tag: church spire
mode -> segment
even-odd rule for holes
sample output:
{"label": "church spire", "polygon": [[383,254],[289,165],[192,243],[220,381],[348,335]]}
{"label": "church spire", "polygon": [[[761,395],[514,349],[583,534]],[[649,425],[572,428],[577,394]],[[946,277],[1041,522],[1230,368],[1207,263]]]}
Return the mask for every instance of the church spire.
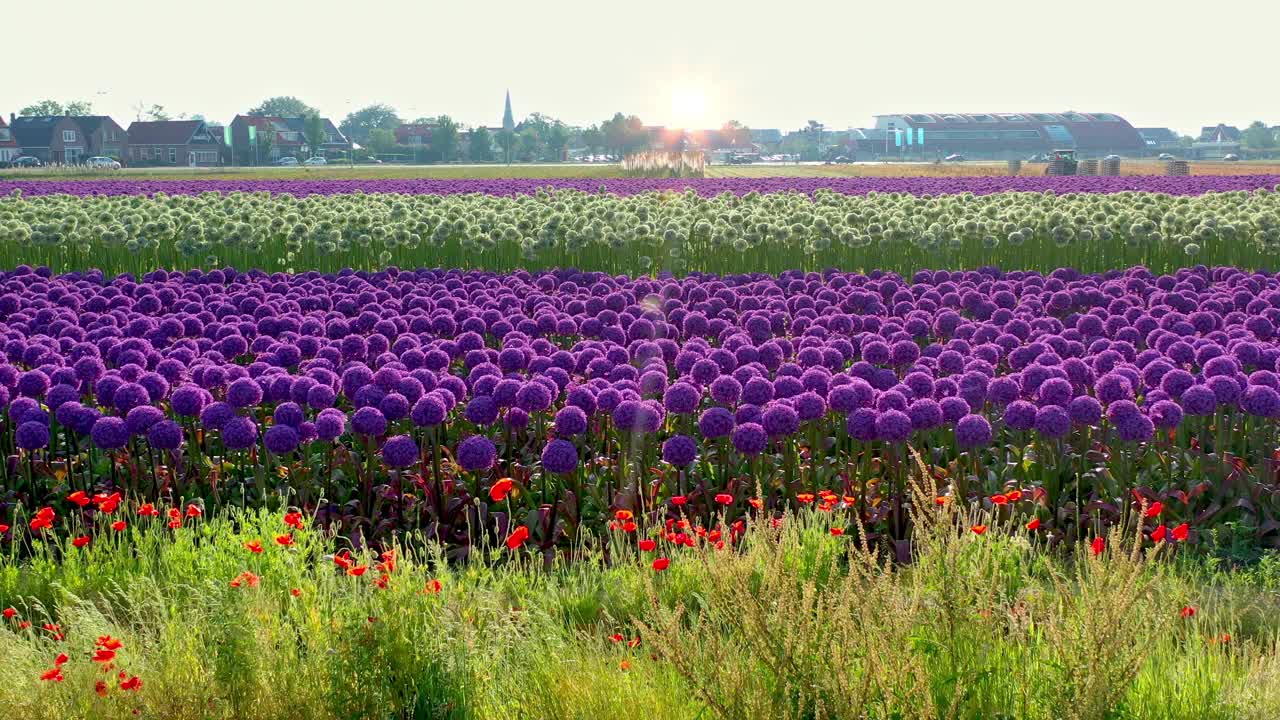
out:
{"label": "church spire", "polygon": [[514,121],[509,90],[507,90],[506,95],[503,119],[503,130],[509,132],[514,130]]}

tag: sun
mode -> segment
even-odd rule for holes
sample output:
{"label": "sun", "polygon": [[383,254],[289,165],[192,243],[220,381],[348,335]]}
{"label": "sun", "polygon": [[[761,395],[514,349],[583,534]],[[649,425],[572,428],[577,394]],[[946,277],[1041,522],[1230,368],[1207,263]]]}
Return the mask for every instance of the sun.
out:
{"label": "sun", "polygon": [[684,129],[699,129],[705,126],[707,106],[705,93],[701,88],[690,86],[681,86],[673,89],[671,96],[671,119],[675,126]]}

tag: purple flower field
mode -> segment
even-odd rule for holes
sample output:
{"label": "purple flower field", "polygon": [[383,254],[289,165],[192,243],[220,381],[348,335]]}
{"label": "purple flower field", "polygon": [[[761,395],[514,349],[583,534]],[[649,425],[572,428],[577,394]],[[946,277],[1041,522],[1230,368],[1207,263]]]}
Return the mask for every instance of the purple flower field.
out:
{"label": "purple flower field", "polygon": [[1280,527],[1273,448],[1280,426],[1280,277],[1228,268],[1199,268],[1156,277],[1141,267],[1103,274],[921,271],[909,280],[888,273],[793,273],[651,279],[582,272],[385,271],[376,273],[154,272],[141,279],[21,269],[0,274],[0,404],[8,410],[0,441],[9,453],[0,518],[18,503],[34,509],[72,490],[120,489],[164,503],[264,502],[287,483],[298,506],[340,527],[378,534],[418,527],[464,551],[482,535],[500,541],[518,517],[547,548],[623,515],[656,523],[679,514],[740,516],[811,502],[857,509],[874,534],[903,537],[910,445],[939,473],[942,494],[966,502],[1022,503],[1045,534],[1062,539],[1087,536],[1120,519],[1133,498],[1164,504],[1166,519],[1192,524],[1243,517],[1272,537]]}
{"label": "purple flower field", "polygon": [[983,195],[1009,191],[1113,193],[1131,191],[1159,192],[1174,195],[1197,195],[1209,192],[1247,191],[1280,186],[1280,175],[1242,175],[1238,176],[1122,176],[1015,177],[793,178],[647,179],[643,178],[597,179],[497,179],[487,180],[435,179],[295,180],[198,180],[146,181],[114,180],[54,181],[0,181],[0,196],[19,191],[27,195],[67,194],[76,195],[148,195],[159,192],[175,195],[193,195],[208,192],[256,192],[289,193],[297,196],[342,194],[355,192],[447,195],[473,193],[501,196],[536,193],[537,189],[551,187],[589,192],[605,191],[623,196],[656,190],[682,191],[691,187],[704,197],[726,192],[741,195],[750,192],[798,192],[811,194],[824,189],[847,195],[863,195],[869,193],[952,194],[968,192]]}

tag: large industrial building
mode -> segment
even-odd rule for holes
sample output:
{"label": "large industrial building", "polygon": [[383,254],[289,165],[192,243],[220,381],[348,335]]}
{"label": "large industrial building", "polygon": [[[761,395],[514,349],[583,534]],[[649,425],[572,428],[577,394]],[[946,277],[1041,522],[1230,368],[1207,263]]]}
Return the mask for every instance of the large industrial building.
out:
{"label": "large industrial building", "polygon": [[[1147,150],[1146,144],[1135,128],[1123,118],[1111,113],[1083,113],[1069,111],[1056,113],[927,113],[876,115],[876,129],[885,132],[884,147],[867,147],[859,142],[859,155],[867,151],[875,155],[932,158],[961,155],[968,159],[1021,159],[1059,149],[1073,149],[1082,157],[1101,157],[1111,154],[1140,157]],[[923,145],[916,143],[923,129]],[[911,131],[908,143],[905,130]]]}

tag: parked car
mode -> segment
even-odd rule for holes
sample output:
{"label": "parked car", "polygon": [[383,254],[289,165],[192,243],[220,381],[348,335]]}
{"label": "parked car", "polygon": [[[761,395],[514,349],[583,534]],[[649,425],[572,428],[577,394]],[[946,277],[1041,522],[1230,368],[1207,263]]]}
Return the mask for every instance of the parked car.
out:
{"label": "parked car", "polygon": [[305,160],[304,164],[308,166],[320,166],[327,165],[327,159],[324,157],[318,156],[314,156]]}
{"label": "parked car", "polygon": [[944,160],[948,162],[961,162],[965,161],[965,156],[958,154],[952,154],[945,157]]}
{"label": "parked car", "polygon": [[112,158],[103,156],[95,156],[89,158],[85,161],[85,165],[92,168],[113,169],[121,169],[121,164]]}
{"label": "parked car", "polygon": [[1104,157],[1105,160],[1121,160],[1121,156],[1117,154],[1110,154]]}
{"label": "parked car", "polygon": [[1045,163],[1049,161],[1049,158],[1047,154],[1032,154],[1027,160],[1028,162],[1037,163]]}
{"label": "parked car", "polygon": [[33,156],[19,156],[11,161],[10,166],[15,168],[34,167],[40,167],[44,164],[39,159]]}
{"label": "parked car", "polygon": [[1223,161],[1234,162],[1240,160],[1240,156],[1236,154],[1226,154],[1222,159]]}
{"label": "parked car", "polygon": [[298,160],[293,157],[283,157],[278,160],[275,164],[279,166],[294,166],[298,165]]}
{"label": "parked car", "polygon": [[1168,153],[1160,153],[1157,159],[1161,161],[1171,161],[1176,159],[1172,154]]}

